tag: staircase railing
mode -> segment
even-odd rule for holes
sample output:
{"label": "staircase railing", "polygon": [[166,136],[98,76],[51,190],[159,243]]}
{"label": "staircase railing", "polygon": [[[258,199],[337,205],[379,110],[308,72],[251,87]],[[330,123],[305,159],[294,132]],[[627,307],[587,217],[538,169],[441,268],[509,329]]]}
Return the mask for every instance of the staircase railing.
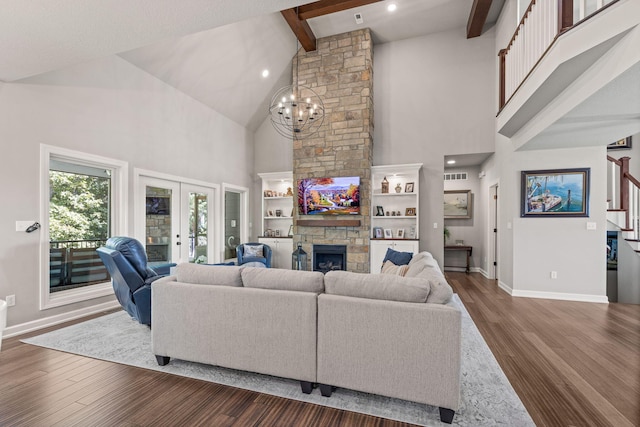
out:
{"label": "staircase railing", "polygon": [[625,211],[625,229],[629,240],[640,240],[640,181],[629,173],[629,157],[622,157],[619,159],[607,156],[609,163],[609,172],[610,176],[609,181],[608,195],[610,202],[609,208],[613,210]]}
{"label": "staircase railing", "polygon": [[522,18],[506,48],[499,52],[500,63],[499,108],[502,109],[534,69],[559,36],[565,32],[592,17],[605,8],[620,0],[532,0]]}

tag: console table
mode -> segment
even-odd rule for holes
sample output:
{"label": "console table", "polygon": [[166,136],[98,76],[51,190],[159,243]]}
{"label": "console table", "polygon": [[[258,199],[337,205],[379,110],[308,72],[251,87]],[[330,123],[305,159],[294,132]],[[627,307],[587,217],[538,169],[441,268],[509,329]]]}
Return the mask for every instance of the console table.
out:
{"label": "console table", "polygon": [[[472,253],[472,246],[454,245],[450,245],[452,246],[444,246],[444,250],[447,251],[465,251],[466,253],[466,262],[465,273],[469,274],[470,270],[470,261]],[[461,268],[461,266],[450,266],[444,265],[444,267],[454,267]]]}

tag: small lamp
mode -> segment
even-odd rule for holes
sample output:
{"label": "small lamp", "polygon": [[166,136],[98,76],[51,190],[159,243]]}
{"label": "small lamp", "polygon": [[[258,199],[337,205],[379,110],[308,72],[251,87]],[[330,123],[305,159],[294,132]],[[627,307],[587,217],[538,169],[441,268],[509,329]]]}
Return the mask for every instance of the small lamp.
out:
{"label": "small lamp", "polygon": [[302,248],[301,243],[298,243],[297,248],[292,255],[292,270],[300,270],[307,271],[307,254]]}

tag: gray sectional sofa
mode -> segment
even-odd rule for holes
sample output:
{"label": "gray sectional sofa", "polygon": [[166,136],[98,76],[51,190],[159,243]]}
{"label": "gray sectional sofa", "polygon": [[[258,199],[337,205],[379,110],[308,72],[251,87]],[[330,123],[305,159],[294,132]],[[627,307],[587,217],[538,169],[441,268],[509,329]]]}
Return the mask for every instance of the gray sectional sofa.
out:
{"label": "gray sectional sofa", "polygon": [[451,302],[452,291],[430,253],[423,252],[414,256],[408,266],[402,269],[403,277],[392,274],[364,274],[336,271],[326,273],[244,267],[179,264],[174,275],[156,281],[152,288],[152,348],[161,366],[175,358],[299,380],[304,393],[311,393],[314,385],[318,384],[323,395],[329,397],[335,386],[413,401],[439,407],[442,421],[451,423],[459,404],[461,319],[460,312]]}

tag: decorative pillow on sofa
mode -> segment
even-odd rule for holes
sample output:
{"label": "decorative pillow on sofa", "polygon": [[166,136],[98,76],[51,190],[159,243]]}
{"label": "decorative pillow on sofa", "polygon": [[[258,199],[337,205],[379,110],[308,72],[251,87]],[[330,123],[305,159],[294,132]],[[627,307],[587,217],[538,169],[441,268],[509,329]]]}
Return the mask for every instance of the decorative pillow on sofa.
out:
{"label": "decorative pillow on sofa", "polygon": [[249,258],[252,257],[257,257],[264,258],[263,247],[263,245],[244,245],[243,253],[243,257]]}
{"label": "decorative pillow on sofa", "polygon": [[390,248],[388,248],[385,256],[383,260],[383,265],[386,261],[390,261],[396,265],[405,265],[409,264],[414,254],[410,252],[402,252],[396,251]]}
{"label": "decorative pillow on sofa", "polygon": [[416,278],[405,278],[387,274],[370,274],[356,273],[344,271],[330,271],[324,276],[325,293],[330,294],[372,299],[422,303],[426,302],[430,289],[429,281],[424,279]]}
{"label": "decorative pillow on sofa", "polygon": [[384,262],[382,267],[381,274],[388,274],[400,276],[405,276],[409,269],[409,265],[399,265],[401,266],[395,265],[392,261],[388,260]]}
{"label": "decorative pillow on sofa", "polygon": [[242,287],[241,271],[241,268],[237,266],[220,266],[206,265],[187,263],[181,263],[176,268],[175,274],[178,282],[198,284],[229,286]]}
{"label": "decorative pillow on sofa", "polygon": [[280,269],[270,269],[246,267],[242,269],[241,276],[244,287],[252,288],[273,289],[296,291],[320,293],[324,292],[324,275],[320,272],[303,271]]}

